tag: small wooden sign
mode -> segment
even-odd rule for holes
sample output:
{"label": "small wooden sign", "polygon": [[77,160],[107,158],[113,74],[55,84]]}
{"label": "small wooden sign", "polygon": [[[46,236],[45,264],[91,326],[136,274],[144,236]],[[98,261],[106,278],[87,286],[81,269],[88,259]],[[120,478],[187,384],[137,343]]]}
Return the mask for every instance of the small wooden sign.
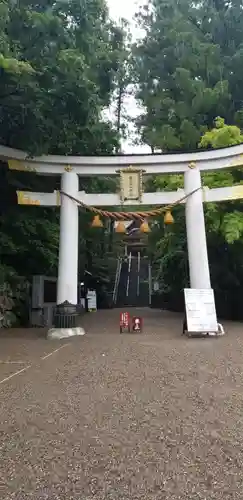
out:
{"label": "small wooden sign", "polygon": [[140,333],[142,330],[142,318],[137,316],[132,318],[132,328],[133,332],[135,332]]}
{"label": "small wooden sign", "polygon": [[121,312],[120,315],[120,332],[121,334],[124,330],[128,330],[126,331],[130,332],[130,316],[128,312]]}
{"label": "small wooden sign", "polygon": [[133,167],[130,167],[120,170],[120,196],[121,202],[134,200],[141,201],[142,197],[143,187],[142,182],[143,184],[142,177],[142,170],[136,169]]}
{"label": "small wooden sign", "polygon": [[90,312],[97,311],[97,295],[95,290],[88,290],[87,293],[88,311]]}

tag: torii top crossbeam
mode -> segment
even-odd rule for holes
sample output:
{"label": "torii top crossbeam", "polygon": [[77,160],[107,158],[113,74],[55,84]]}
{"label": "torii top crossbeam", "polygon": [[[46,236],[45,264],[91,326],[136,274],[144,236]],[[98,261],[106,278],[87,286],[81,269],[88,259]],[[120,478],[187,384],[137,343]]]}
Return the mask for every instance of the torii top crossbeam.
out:
{"label": "torii top crossbeam", "polygon": [[161,154],[102,156],[68,156],[50,155],[31,158],[27,153],[4,146],[0,146],[0,159],[10,162],[9,167],[18,170],[35,171],[41,174],[61,174],[66,167],[71,167],[73,171],[79,175],[85,176],[100,175],[116,175],[119,169],[131,166],[136,167],[143,168],[145,174],[178,173],[183,173],[187,171],[189,164],[196,163],[200,171],[212,170],[216,170],[224,168],[230,168],[243,165],[243,144],[216,150],[204,151],[200,151],[189,153],[177,153]]}

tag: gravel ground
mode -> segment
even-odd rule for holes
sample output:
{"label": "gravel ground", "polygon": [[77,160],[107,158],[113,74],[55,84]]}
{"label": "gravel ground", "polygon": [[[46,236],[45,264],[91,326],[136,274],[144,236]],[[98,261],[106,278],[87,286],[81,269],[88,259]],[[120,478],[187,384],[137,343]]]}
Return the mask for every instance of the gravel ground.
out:
{"label": "gravel ground", "polygon": [[[182,318],[162,311],[143,311],[145,322],[144,334],[119,334],[119,311],[103,311],[85,316],[83,322],[88,334],[81,338],[66,342],[47,342],[39,332],[6,332],[1,336],[0,389],[0,499],[69,500],[198,500],[243,499],[243,379],[242,374],[243,346],[242,325],[226,324],[227,336],[216,339],[190,339],[181,336]],[[29,366],[26,370],[2,383],[3,378]],[[45,356],[62,347],[52,355]]]}

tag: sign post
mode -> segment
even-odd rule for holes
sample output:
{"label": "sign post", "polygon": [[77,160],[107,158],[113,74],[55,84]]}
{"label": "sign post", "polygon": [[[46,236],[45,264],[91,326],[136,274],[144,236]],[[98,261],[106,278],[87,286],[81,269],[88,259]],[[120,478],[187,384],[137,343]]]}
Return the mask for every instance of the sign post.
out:
{"label": "sign post", "polygon": [[141,333],[142,331],[142,318],[140,317],[133,317],[132,320],[132,328],[133,332]]}
{"label": "sign post", "polygon": [[132,167],[127,167],[127,168],[120,170],[120,199],[122,204],[125,201],[137,200],[138,202],[142,202],[143,186],[143,177],[142,179],[143,170]]}
{"label": "sign post", "polygon": [[215,306],[214,292],[213,289],[184,289],[185,304],[186,314],[186,321],[184,321],[183,332],[184,334],[186,329],[188,334],[190,336],[194,335],[193,334],[201,336],[209,335],[213,336],[217,335],[218,331],[218,325]]}
{"label": "sign post", "polygon": [[124,330],[127,330],[130,334],[130,316],[128,312],[121,312],[120,315],[120,333],[123,333]]}
{"label": "sign post", "polygon": [[96,291],[94,290],[88,290],[87,294],[88,310],[90,312],[97,311],[97,298]]}

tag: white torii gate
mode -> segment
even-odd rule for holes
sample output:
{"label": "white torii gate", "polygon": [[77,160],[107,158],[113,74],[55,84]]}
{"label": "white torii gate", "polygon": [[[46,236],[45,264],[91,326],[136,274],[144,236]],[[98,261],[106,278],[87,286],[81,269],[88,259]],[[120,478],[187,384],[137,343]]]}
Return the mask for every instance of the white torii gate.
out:
{"label": "white torii gate", "polygon": [[[143,193],[141,201],[141,205],[157,205],[170,204],[196,190],[193,194],[186,199],[186,222],[190,283],[191,288],[200,289],[211,289],[206,238],[203,202],[208,202],[239,199],[243,197],[243,185],[213,189],[202,188],[201,181],[201,172],[243,166],[243,144],[235,146],[218,150],[189,153],[142,155],[103,156],[96,157],[51,155],[31,158],[24,152],[0,145],[0,159],[7,161],[10,169],[24,171],[33,171],[42,175],[61,174],[61,190],[71,196],[88,205],[101,206],[113,206],[121,204],[119,194],[88,194],[84,192],[79,192],[78,176],[84,176],[117,175],[119,169],[131,166],[143,169],[144,175],[184,173],[184,189],[170,192]],[[60,227],[59,256],[57,291],[57,305],[67,301],[73,305],[77,305],[78,257],[78,204],[65,195],[60,197],[60,192],[48,193],[40,193],[18,192],[19,203],[29,205],[52,206],[61,205]],[[137,201],[124,202],[124,205],[138,205]]]}

